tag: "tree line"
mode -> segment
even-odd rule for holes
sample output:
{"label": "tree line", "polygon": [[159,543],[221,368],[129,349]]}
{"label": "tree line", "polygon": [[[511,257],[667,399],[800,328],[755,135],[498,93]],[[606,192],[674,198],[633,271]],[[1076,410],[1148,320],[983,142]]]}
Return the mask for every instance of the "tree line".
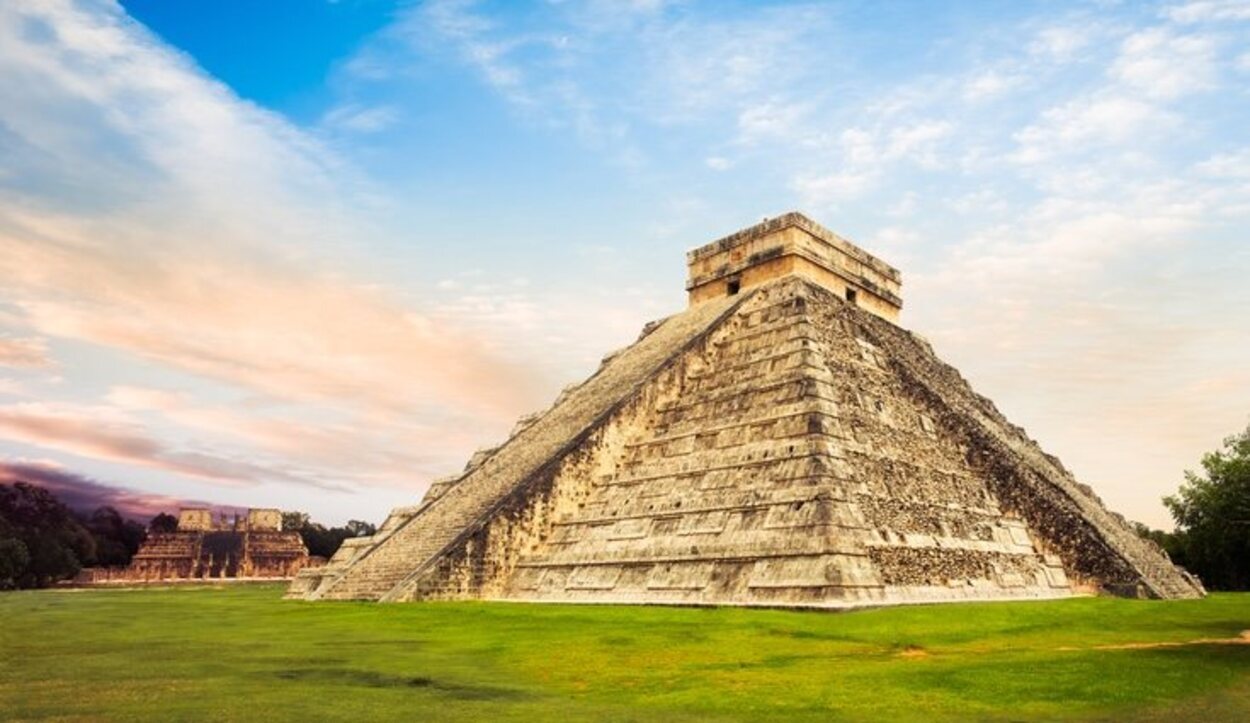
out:
{"label": "tree line", "polygon": [[[10,484],[0,484],[0,590],[45,587],[74,577],[84,567],[120,567],[128,565],[148,534],[177,531],[177,517],[161,512],[145,525],[123,517],[115,508],[104,506],[87,513],[73,511],[49,491],[39,486],[20,481]],[[341,527],[328,527],[310,520],[306,513],[290,512],[283,514],[284,529],[298,530],[311,555],[329,558],[346,538],[374,534],[375,526],[354,519]]]}
{"label": "tree line", "polygon": [[116,566],[127,565],[147,535],[144,526],[124,517],[112,507],[101,507],[88,514],[73,512],[46,489],[22,482],[0,485],[0,589],[43,587],[74,576],[84,566]]}
{"label": "tree line", "polygon": [[310,520],[310,516],[306,513],[295,511],[282,512],[282,525],[284,530],[298,530],[310,555],[329,559],[338,549],[344,540],[350,538],[376,534],[376,526],[359,520],[351,520],[343,527],[328,527]]}

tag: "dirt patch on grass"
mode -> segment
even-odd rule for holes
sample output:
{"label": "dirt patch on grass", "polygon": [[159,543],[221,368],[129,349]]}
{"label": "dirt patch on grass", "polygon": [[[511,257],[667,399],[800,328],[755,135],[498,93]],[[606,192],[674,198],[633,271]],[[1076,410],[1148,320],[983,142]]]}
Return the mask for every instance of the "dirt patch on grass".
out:
{"label": "dirt patch on grass", "polygon": [[1094,650],[1127,650],[1172,648],[1205,645],[1250,645],[1250,630],[1244,630],[1237,637],[1227,638],[1202,638],[1184,641],[1128,643],[1094,646],[1086,648],[1074,647],[1064,647],[1057,649],[1063,651]]}
{"label": "dirt patch on grass", "polygon": [[922,659],[930,656],[929,652],[922,648],[917,646],[908,646],[897,654],[898,657],[910,659]]}

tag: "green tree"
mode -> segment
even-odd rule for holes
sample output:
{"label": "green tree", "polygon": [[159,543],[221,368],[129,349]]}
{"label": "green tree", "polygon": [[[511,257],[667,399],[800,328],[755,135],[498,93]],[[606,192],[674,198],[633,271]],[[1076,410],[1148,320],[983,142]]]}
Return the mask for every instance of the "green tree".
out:
{"label": "green tree", "polygon": [[348,532],[350,537],[357,537],[370,536],[376,533],[376,526],[370,523],[358,520],[349,520],[345,527]]}
{"label": "green tree", "polygon": [[12,530],[3,519],[0,519],[0,590],[12,589],[18,587],[18,583],[26,573],[30,560],[29,553],[23,541],[14,536]]}
{"label": "green tree", "polygon": [[1163,499],[1177,525],[1183,564],[1200,577],[1209,588],[1228,590],[1250,590],[1250,426],[1244,431],[1225,440],[1222,449],[1206,454],[1201,461],[1203,473],[1186,472],[1186,481],[1176,494]]}
{"label": "green tree", "polygon": [[310,516],[306,513],[295,511],[284,511],[281,513],[282,529],[287,530],[300,530],[310,523]]}
{"label": "green tree", "polygon": [[125,519],[115,508],[105,506],[97,509],[82,521],[94,540],[96,551],[94,564],[105,566],[124,566],[128,564],[147,535],[143,526],[131,520]]}
{"label": "green tree", "polygon": [[[21,541],[27,554],[26,566],[13,581],[13,587],[43,587],[59,580],[74,576],[84,564],[92,564],[97,556],[95,542],[89,531],[82,526],[67,507],[46,490],[23,482],[18,482],[11,485],[0,485],[0,530],[4,531],[0,538]],[[8,557],[5,567],[14,567],[21,559],[21,554],[13,544],[5,544]]]}
{"label": "green tree", "polygon": [[162,512],[152,518],[148,526],[149,533],[172,533],[177,530],[178,520],[176,516]]}
{"label": "green tree", "polygon": [[310,555],[328,558],[334,554],[345,539],[362,536],[373,535],[376,531],[376,526],[359,520],[352,520],[342,527],[328,527],[310,520],[310,515],[301,512],[290,511],[282,513],[284,530],[298,530]]}

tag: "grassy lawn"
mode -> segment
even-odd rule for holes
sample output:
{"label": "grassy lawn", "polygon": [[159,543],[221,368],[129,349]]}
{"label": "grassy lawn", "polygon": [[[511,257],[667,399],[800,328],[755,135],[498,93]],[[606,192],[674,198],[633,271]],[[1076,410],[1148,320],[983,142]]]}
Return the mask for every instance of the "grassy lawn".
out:
{"label": "grassy lawn", "polygon": [[1107,599],[932,606],[831,613],[748,610],[451,603],[396,605],[283,602],[278,586],[0,593],[0,718],[87,720],[148,718],[250,720],[514,719],[525,720],[949,719],[1024,720],[1250,720],[1250,646],[1211,643],[1156,647],[1110,647],[1236,637],[1250,627],[1250,595],[1215,595],[1205,600],[1161,603]]}

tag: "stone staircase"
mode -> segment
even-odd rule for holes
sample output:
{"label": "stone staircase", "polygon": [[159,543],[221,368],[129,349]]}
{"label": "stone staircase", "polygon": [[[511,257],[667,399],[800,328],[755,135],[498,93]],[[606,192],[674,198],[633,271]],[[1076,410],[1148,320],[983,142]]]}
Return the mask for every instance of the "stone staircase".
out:
{"label": "stone staircase", "polygon": [[562,457],[655,373],[737,308],[751,294],[744,294],[704,303],[665,320],[631,346],[614,355],[587,382],[565,391],[554,407],[519,430],[516,435],[428,505],[423,514],[411,518],[363,556],[319,594],[322,600],[387,600],[401,595],[406,585],[416,579],[454,543],[474,530],[505,498],[547,464]]}

